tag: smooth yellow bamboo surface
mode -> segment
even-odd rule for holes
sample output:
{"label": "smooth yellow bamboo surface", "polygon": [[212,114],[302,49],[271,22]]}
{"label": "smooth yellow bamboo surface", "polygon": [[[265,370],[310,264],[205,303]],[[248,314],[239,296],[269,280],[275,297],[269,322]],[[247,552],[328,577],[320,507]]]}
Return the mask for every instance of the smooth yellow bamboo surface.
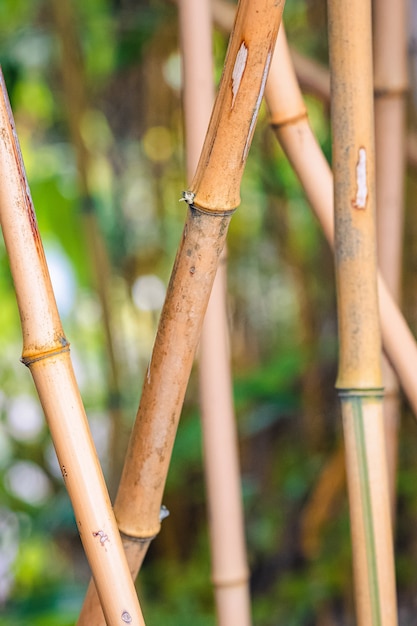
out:
{"label": "smooth yellow bamboo surface", "polygon": [[[240,183],[256,123],[284,5],[284,0],[255,0],[251,2],[240,2],[227,53],[225,69],[211,119],[208,134],[210,141],[205,142],[196,173],[190,187],[190,191],[195,205],[206,211],[217,211],[220,206],[224,210],[234,210],[240,204]],[[261,87],[255,89],[254,84]]]}
{"label": "smooth yellow bamboo surface", "polygon": [[[214,584],[218,626],[250,626],[251,620],[249,582],[249,571],[246,552],[238,450],[238,439],[233,404],[233,397],[229,350],[229,337],[226,306],[226,255],[223,253],[213,286],[201,334],[199,354],[199,381],[202,422],[205,476],[208,502],[212,579]],[[185,122],[187,177],[191,179],[197,165],[210,117],[214,96],[210,0],[178,0],[183,68],[183,94]],[[195,98],[197,84],[199,99]]]}
{"label": "smooth yellow bamboo surface", "polygon": [[58,314],[18,143],[17,137],[4,82],[1,75],[0,120],[0,219],[16,292],[23,334],[23,350],[22,361],[30,368],[49,426],[63,476],[74,510],[78,530],[98,588],[108,625],[115,626],[127,623],[143,626],[144,622],[123,551],[119,534],[73,372],[68,346]]}
{"label": "smooth yellow bamboo surface", "polygon": [[[296,78],[282,27],[279,34],[267,84],[265,94],[271,116],[271,123],[278,139],[303,187],[312,208],[330,245],[334,245],[333,200],[333,179],[331,170],[311,129],[306,115],[304,102]],[[378,292],[381,330],[385,354],[395,370],[415,416],[417,417],[417,346],[414,338],[402,315],[386,287],[383,279],[378,277]]]}

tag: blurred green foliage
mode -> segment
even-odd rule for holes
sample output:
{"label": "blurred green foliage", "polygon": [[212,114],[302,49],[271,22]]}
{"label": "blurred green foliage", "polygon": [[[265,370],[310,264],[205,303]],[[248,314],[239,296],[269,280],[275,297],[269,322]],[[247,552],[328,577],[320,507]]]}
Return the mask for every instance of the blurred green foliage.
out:
{"label": "blurred green foliage", "polygon": [[[124,421],[118,432],[123,451],[137,406],[160,311],[137,310],[132,299],[132,287],[139,276],[154,275],[167,284],[184,220],[184,205],[177,203],[185,186],[181,94],[177,87],[178,36],[175,5],[161,0],[77,0],[71,3],[77,43],[76,57],[82,62],[84,80],[79,86],[87,106],[77,124],[88,150],[88,198],[81,185],[76,146],[69,125],[72,102],[64,85],[65,58],[52,0],[1,0],[0,5],[0,59],[9,92],[35,207],[66,331],[71,342],[77,375],[104,470],[112,484],[120,470],[120,458],[110,459],[110,412],[112,401],[101,311],[91,264],[89,232],[84,218],[91,210],[97,218],[111,264],[108,282],[112,306]],[[229,239],[229,304],[235,400],[241,447],[242,480],[255,622],[258,626],[352,623],[349,525],[345,493],[341,493],[322,532],[317,553],[310,557],[303,553],[301,519],[323,469],[340,439],[340,422],[334,391],[336,344],[332,259],[295,176],[268,128],[266,111],[262,110],[242,186],[242,204],[232,220]],[[18,362],[21,346],[19,319],[4,246],[0,244],[0,625],[69,626],[75,623],[89,575],[47,430],[41,425],[32,436],[20,432],[12,418],[14,402],[24,394],[36,398],[29,374]],[[171,514],[151,548],[137,584],[147,624],[208,626],[216,623],[211,586],[196,374],[191,379],[173,455],[165,499]],[[399,477],[400,504],[398,572],[404,604],[408,603],[417,576],[411,563],[415,550],[416,487],[413,442],[407,439],[401,444],[404,461]],[[323,1],[292,0],[285,9],[289,38],[299,50],[324,62],[327,57]],[[49,490],[40,504],[28,503],[15,487],[16,463],[29,460],[41,470]],[[327,157],[331,153],[327,106],[307,95],[309,116]],[[221,73],[228,37],[216,29],[213,37],[217,80]],[[307,382],[314,373],[319,384],[309,391]]]}

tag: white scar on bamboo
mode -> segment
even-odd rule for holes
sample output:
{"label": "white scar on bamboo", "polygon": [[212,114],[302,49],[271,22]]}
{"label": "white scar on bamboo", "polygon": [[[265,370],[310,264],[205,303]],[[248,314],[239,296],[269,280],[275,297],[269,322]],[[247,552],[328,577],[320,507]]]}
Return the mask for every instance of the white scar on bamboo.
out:
{"label": "white scar on bamboo", "polygon": [[246,42],[242,42],[236,57],[235,63],[232,74],[232,92],[233,96],[232,99],[231,108],[233,109],[237,94],[238,93],[242,78],[246,65],[248,54],[248,49],[245,43]]}
{"label": "white scar on bamboo", "polygon": [[356,182],[357,186],[356,197],[352,203],[355,209],[366,209],[366,204],[368,192],[367,183],[366,156],[366,152],[365,148],[361,147],[359,151],[358,161],[356,167]]}
{"label": "white scar on bamboo", "polygon": [[251,140],[257,119],[260,106],[262,101],[266,83],[272,58],[272,51],[269,51],[263,73],[262,78],[261,86],[257,100],[255,106],[253,113],[252,118],[243,152],[242,161],[246,160],[251,143]]}

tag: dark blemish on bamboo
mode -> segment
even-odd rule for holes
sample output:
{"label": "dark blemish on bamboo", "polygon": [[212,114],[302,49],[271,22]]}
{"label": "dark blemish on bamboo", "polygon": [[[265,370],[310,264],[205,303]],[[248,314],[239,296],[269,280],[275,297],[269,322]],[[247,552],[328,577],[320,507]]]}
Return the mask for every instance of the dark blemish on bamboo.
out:
{"label": "dark blemish on bamboo", "polygon": [[189,271],[190,274],[193,275],[194,275],[196,270],[195,266],[192,266]]}
{"label": "dark blemish on bamboo", "polygon": [[109,541],[108,535],[104,533],[103,529],[92,533],[94,537],[100,537],[100,544],[103,545],[107,541]]}
{"label": "dark blemish on bamboo", "polygon": [[130,623],[132,622],[132,618],[130,614],[126,611],[123,611],[121,618],[124,623]]}

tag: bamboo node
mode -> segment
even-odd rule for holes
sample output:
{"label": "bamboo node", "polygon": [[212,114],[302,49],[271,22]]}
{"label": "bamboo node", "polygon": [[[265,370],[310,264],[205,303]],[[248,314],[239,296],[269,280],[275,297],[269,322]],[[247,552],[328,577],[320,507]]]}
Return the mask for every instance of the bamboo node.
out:
{"label": "bamboo node", "polygon": [[308,117],[307,110],[305,109],[300,113],[294,116],[288,117],[280,121],[275,121],[274,117],[270,121],[270,125],[273,130],[277,130],[288,125],[296,124],[303,119],[307,119]]}
{"label": "bamboo node", "polygon": [[245,571],[239,574],[234,575],[229,577],[225,576],[213,576],[212,579],[213,585],[217,588],[237,587],[243,585],[247,584],[249,577],[249,572],[246,568]]}
{"label": "bamboo node", "polygon": [[205,215],[208,215],[216,217],[225,217],[233,215],[233,214],[236,210],[236,208],[225,210],[209,210],[195,204],[191,204],[189,205],[191,210]]}
{"label": "bamboo node", "polygon": [[60,338],[61,347],[45,351],[34,355],[26,356],[23,354],[20,360],[26,367],[30,367],[33,363],[50,358],[54,357],[60,354],[65,353],[70,351],[70,344],[64,336]]}
{"label": "bamboo node", "polygon": [[341,399],[358,397],[365,398],[379,398],[384,396],[384,387],[378,387],[365,389],[355,388],[340,388],[336,387],[338,394]]}

